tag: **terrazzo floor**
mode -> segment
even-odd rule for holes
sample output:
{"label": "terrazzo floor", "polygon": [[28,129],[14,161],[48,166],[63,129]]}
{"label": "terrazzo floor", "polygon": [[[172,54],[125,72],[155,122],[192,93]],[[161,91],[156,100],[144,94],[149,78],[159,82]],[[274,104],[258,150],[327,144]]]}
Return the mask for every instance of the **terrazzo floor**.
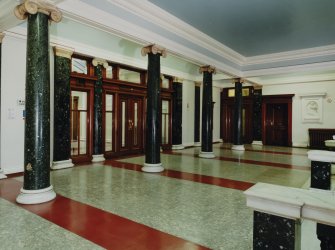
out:
{"label": "terrazzo floor", "polygon": [[[0,186],[0,249],[99,249],[103,248],[116,249],[208,249],[240,250],[252,249],[252,210],[246,207],[243,190],[257,182],[262,182],[293,187],[304,188],[308,187],[310,172],[306,149],[278,147],[266,147],[246,145],[246,151],[241,153],[231,151],[228,144],[214,144],[215,159],[202,159],[197,157],[201,148],[192,148],[161,154],[161,160],[166,171],[162,174],[154,174],[144,173],[139,170],[144,161],[144,156],[108,161],[104,164],[92,164],[51,172],[51,181],[62,202],[75,202],[64,211],[52,216],[44,216],[37,212],[40,205],[34,205],[34,209],[27,210],[24,206],[19,206],[12,200],[4,197],[5,185]],[[89,228],[93,233],[99,234],[94,224],[87,222],[81,226],[76,216],[90,216],[86,212],[75,214],[73,218],[67,214],[68,226],[57,222],[57,217],[66,216],[65,211],[70,211],[73,204],[87,206],[96,213],[103,213],[106,219],[109,214],[124,218],[129,228],[135,223],[144,227],[143,231],[138,231],[137,237],[149,242],[162,241],[158,245],[139,243],[110,248],[82,232]],[[122,233],[122,240],[131,242],[136,240],[127,228]],[[109,231],[111,240],[116,226],[105,221],[103,230]],[[306,222],[307,227],[302,227],[305,234],[310,235],[315,225]],[[313,244],[305,244],[306,250],[315,250],[315,239]],[[169,240],[179,241],[178,245],[168,244]],[[22,181],[22,177],[16,177],[14,181]],[[231,182],[235,185],[224,185]],[[148,231],[153,228],[154,233]]]}

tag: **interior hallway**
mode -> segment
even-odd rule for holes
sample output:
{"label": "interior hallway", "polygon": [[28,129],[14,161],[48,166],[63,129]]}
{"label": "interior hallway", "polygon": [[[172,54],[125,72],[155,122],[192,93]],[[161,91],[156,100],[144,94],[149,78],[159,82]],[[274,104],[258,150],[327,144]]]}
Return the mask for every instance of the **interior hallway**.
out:
{"label": "interior hallway", "polygon": [[[163,166],[167,170],[158,174],[142,173],[140,169],[144,161],[144,156],[105,161],[104,165],[96,163],[51,172],[51,181],[58,195],[56,200],[40,205],[19,205],[15,202],[23,177],[5,179],[0,181],[0,213],[7,216],[1,216],[0,231],[5,232],[0,235],[1,249],[156,249],[233,249],[243,250],[252,248],[252,210],[246,207],[243,191],[258,182],[262,182],[287,186],[308,188],[310,175],[309,167],[310,163],[307,157],[307,149],[246,145],[246,151],[239,154],[229,149],[229,144],[214,144],[215,159],[204,159],[197,157],[200,149],[196,147],[161,154]],[[311,235],[315,235],[312,229],[308,229]]]}

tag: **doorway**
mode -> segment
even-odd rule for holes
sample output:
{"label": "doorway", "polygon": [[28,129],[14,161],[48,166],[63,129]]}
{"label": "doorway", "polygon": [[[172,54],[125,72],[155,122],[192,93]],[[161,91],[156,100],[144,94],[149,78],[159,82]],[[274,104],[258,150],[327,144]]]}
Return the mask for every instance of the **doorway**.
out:
{"label": "doorway", "polygon": [[141,97],[126,95],[119,95],[119,106],[118,118],[117,141],[116,146],[118,150],[120,155],[130,154],[134,154],[143,152],[143,138],[144,134],[143,127],[143,116],[144,118],[143,109],[143,98]]}
{"label": "doorway", "polygon": [[262,110],[263,116],[263,142],[265,145],[282,146],[292,146],[292,97],[295,95],[271,95],[267,96],[263,96]]}
{"label": "doorway", "polygon": [[72,89],[71,92],[71,157],[74,163],[85,161],[89,161],[91,156],[90,143],[91,140],[90,135],[91,120],[90,103],[90,91],[88,90]]}

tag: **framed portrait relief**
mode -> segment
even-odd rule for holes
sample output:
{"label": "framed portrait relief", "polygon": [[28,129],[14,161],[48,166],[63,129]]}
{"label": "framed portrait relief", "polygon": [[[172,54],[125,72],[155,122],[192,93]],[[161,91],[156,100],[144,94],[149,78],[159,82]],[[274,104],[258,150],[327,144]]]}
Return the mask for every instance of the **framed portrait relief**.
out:
{"label": "framed portrait relief", "polygon": [[323,98],[324,94],[321,94],[317,95],[311,95],[301,96],[302,117],[302,122],[307,123],[322,123],[323,121]]}

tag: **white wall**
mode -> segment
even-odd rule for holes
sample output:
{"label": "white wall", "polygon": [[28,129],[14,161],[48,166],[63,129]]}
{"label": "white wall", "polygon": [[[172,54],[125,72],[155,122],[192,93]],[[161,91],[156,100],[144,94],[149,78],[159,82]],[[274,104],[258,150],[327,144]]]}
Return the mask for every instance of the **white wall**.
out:
{"label": "white wall", "polygon": [[[286,94],[295,94],[292,104],[292,140],[293,146],[304,147],[308,146],[308,128],[335,128],[335,121],[334,117],[335,105],[335,81],[328,81],[326,82],[315,82],[307,83],[274,85],[268,86],[264,86],[262,91],[263,95]],[[302,114],[301,95],[312,94],[314,93],[323,93],[327,94],[323,98],[323,119],[322,123],[307,123],[302,121]]]}
{"label": "white wall", "polygon": [[182,84],[183,88],[183,94],[182,99],[183,97],[182,116],[182,144],[185,146],[193,146],[194,144],[194,107],[195,89],[195,85],[194,81],[184,80]]}
{"label": "white wall", "polygon": [[24,39],[7,36],[5,36],[2,46],[2,69],[1,104],[1,164],[2,168],[6,174],[23,171],[24,157],[24,123],[23,114],[24,106],[19,106],[17,103],[18,99],[25,100],[25,78],[26,44],[26,40]]}

